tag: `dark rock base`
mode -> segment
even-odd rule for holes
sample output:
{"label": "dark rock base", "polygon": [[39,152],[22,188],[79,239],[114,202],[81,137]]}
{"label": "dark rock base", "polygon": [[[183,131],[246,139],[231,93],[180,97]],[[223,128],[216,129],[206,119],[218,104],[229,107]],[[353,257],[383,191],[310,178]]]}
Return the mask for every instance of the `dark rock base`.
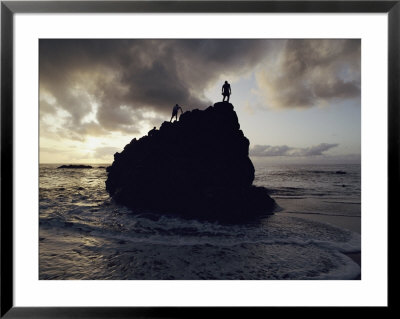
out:
{"label": "dark rock base", "polygon": [[187,218],[226,221],[241,221],[271,214],[276,207],[275,201],[269,197],[266,188],[253,186],[254,174],[254,167],[248,155],[249,142],[241,130],[236,113],[230,103],[222,102],[201,111],[196,109],[182,114],[179,121],[172,123],[164,122],[158,130],[151,130],[148,135],[131,141],[121,153],[115,153],[113,165],[107,168],[108,176],[106,188],[115,201],[137,211],[176,215]]}

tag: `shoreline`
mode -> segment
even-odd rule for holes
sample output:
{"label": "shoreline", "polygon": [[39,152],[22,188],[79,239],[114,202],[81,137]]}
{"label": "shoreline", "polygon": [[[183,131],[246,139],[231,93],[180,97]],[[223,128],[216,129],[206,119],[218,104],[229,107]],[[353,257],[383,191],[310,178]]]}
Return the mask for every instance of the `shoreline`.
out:
{"label": "shoreline", "polygon": [[[310,214],[293,213],[291,212],[283,211],[276,214],[281,214],[289,216],[293,216],[310,220],[329,224],[352,231],[361,235],[361,217],[355,216],[356,217],[350,216],[334,216],[315,214],[310,213]],[[361,267],[361,252],[354,253],[342,253],[352,259],[356,263]],[[356,278],[353,280],[361,280],[361,274]]]}
{"label": "shoreline", "polygon": [[330,224],[352,231],[361,235],[361,217],[357,216],[336,216],[338,215],[333,216],[320,214],[315,214],[309,213],[309,214],[290,212],[286,211],[282,211],[275,214],[281,214],[289,216],[293,216],[297,217]]}

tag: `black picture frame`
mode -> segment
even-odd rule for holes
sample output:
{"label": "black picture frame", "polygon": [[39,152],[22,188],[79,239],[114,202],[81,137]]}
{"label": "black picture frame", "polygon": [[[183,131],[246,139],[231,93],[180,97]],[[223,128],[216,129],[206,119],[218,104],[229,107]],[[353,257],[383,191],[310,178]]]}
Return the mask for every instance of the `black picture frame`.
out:
{"label": "black picture frame", "polygon": [[[13,21],[15,13],[109,13],[130,12],[143,13],[147,12],[178,13],[202,12],[207,13],[238,12],[254,13],[258,12],[283,13],[388,13],[388,19],[388,167],[388,179],[388,218],[399,212],[396,200],[399,183],[399,154],[400,132],[399,126],[400,84],[400,1],[1,1],[1,280],[1,318],[152,318],[203,317],[208,315],[221,316],[226,315],[227,308],[221,307],[214,308],[208,307],[193,308],[189,307],[124,307],[120,308],[106,307],[37,307],[27,308],[14,306],[13,297],[13,153]],[[234,314],[250,318],[249,310],[270,311],[260,307],[245,308],[234,308]],[[298,316],[304,312],[306,307],[296,308],[292,306],[289,310]],[[381,307],[389,310],[392,298],[388,297],[388,307]],[[392,234],[389,227],[388,222],[388,234]],[[356,315],[351,311],[350,315]]]}

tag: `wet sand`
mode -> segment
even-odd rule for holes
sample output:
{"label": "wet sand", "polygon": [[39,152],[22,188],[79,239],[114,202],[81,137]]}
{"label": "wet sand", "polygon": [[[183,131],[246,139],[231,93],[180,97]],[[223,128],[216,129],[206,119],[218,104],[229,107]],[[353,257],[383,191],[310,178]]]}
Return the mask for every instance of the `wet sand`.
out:
{"label": "wet sand", "polygon": [[293,213],[281,212],[278,214],[283,214],[291,216],[295,216],[297,217],[330,224],[361,234],[361,217],[338,216],[333,216],[318,214],[307,214],[301,213],[303,214]]}
{"label": "wet sand", "polygon": [[[361,234],[361,217],[336,216],[332,216],[315,214],[302,214],[282,212],[279,214],[284,214],[289,215],[320,222],[327,223],[333,225]],[[361,253],[347,253],[345,254],[354,261],[361,267]],[[356,279],[361,279],[360,277]]]}
{"label": "wet sand", "polygon": [[346,253],[347,256],[353,259],[353,261],[355,261],[361,268],[361,253]]}

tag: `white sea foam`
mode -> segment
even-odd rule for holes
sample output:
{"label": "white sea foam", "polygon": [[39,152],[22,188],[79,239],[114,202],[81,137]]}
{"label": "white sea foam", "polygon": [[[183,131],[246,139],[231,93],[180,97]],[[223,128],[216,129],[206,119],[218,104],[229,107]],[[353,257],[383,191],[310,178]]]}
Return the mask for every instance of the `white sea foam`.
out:
{"label": "white sea foam", "polygon": [[[77,170],[67,171],[49,167],[41,167],[40,192],[40,279],[352,279],[360,275],[360,267],[343,253],[360,252],[361,248],[360,235],[332,225],[279,213],[256,222],[239,225],[231,225],[177,218],[146,213],[134,214],[129,210],[114,204],[104,189],[105,169]],[[356,214],[352,205],[352,215]],[[323,174],[319,171],[311,174]]]}

